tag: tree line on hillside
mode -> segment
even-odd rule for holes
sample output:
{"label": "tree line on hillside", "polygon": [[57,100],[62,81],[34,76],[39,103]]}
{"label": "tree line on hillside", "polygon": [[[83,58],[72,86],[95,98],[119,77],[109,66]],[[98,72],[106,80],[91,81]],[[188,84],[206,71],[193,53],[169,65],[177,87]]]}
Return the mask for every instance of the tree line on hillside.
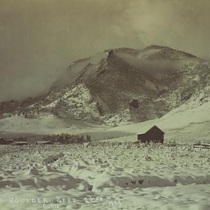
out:
{"label": "tree line on hillside", "polygon": [[[40,97],[36,97],[32,98],[33,97],[28,97],[27,99],[21,100],[13,100],[0,102],[0,116],[3,117],[4,117],[3,114],[6,113],[21,115],[24,115],[29,112],[27,109],[27,107],[41,100]],[[39,103],[37,103],[35,107],[30,109],[31,110],[35,113],[38,113],[39,111]]]}
{"label": "tree line on hillside", "polygon": [[46,135],[42,137],[42,140],[49,141],[53,143],[72,144],[70,143],[83,143],[90,142],[91,140],[91,136],[89,135],[80,135],[72,134],[62,133],[62,134]]}
{"label": "tree line on hillside", "polygon": [[41,105],[43,106],[48,104],[52,102],[55,98],[52,99],[47,97],[47,93],[45,94],[34,97],[28,97],[22,100],[12,100],[4,101],[0,102],[0,118],[10,117],[11,116],[17,114],[18,116],[22,115],[27,118],[30,118],[36,115],[39,115],[40,112],[47,113],[51,113],[53,110],[46,108],[42,108]]}
{"label": "tree line on hillside", "polygon": [[[65,106],[64,107],[64,102],[61,98],[58,102],[55,106],[56,107],[41,107],[41,100],[44,105],[45,104],[50,103],[50,101],[46,99],[40,100],[38,97],[32,98],[31,97],[22,101],[13,101],[15,100],[0,102],[0,119],[3,118],[10,117],[14,115],[20,116],[24,116],[26,118],[36,118],[39,114],[44,113],[52,114],[59,117],[62,113],[61,111]],[[64,115],[68,114],[69,113],[65,113]]]}
{"label": "tree line on hillside", "polygon": [[[90,143],[91,141],[91,136],[89,135],[76,135],[64,133],[60,134],[48,135],[45,135],[41,137],[22,137],[24,136],[16,137],[11,139],[12,141],[8,143],[17,142],[26,142],[26,144],[36,143],[36,145],[39,141],[41,143],[42,141],[45,145],[47,143],[54,144],[52,143],[70,144],[77,144]],[[2,138],[1,138],[1,139],[5,140]],[[48,142],[45,142],[46,141]]]}

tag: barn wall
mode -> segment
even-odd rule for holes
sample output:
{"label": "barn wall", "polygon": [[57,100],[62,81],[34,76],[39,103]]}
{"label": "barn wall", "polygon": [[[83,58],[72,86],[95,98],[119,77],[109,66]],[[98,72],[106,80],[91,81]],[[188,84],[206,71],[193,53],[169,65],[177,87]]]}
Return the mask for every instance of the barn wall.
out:
{"label": "barn wall", "polygon": [[164,138],[164,134],[159,131],[155,130],[152,130],[146,134],[148,140],[152,141],[157,142],[163,143]]}
{"label": "barn wall", "polygon": [[160,130],[157,128],[155,127],[153,128],[144,134],[139,134],[138,136],[138,140],[142,142],[143,143],[149,142],[148,143],[151,141],[157,143],[163,143],[164,139],[164,133]]}
{"label": "barn wall", "polygon": [[149,141],[153,141],[159,143],[157,142],[163,143],[163,134],[161,133],[149,133],[148,135],[147,133],[147,138]]}
{"label": "barn wall", "polygon": [[142,143],[146,143],[147,139],[148,138],[144,135],[146,134],[142,134],[138,135],[138,140],[142,142]]}

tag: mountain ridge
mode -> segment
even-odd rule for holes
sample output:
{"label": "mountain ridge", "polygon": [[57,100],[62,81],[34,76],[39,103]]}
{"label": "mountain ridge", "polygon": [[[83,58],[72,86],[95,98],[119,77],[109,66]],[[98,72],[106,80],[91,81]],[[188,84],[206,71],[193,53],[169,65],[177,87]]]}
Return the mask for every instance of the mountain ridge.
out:
{"label": "mountain ridge", "polygon": [[[186,103],[189,99],[203,90],[207,93],[209,82],[209,63],[191,54],[173,49],[165,46],[152,45],[140,50],[136,49],[124,48],[111,49],[100,52],[90,57],[78,60],[71,63],[63,74],[57,79],[48,92],[38,97],[31,98],[20,102],[13,102],[13,107],[10,103],[11,109],[13,114],[23,115],[27,117],[30,115],[38,115],[47,112],[61,118],[70,118],[83,121],[89,123],[98,124],[117,125],[121,123],[137,122],[144,121],[161,117],[170,111],[184,103]],[[1,115],[7,112],[5,102],[0,105]]]}

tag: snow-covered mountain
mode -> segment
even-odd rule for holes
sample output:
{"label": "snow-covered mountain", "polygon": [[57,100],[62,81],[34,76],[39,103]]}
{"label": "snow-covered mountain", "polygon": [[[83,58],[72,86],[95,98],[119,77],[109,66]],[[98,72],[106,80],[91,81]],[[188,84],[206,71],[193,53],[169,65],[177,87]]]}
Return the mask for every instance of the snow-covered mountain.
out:
{"label": "snow-covered mountain", "polygon": [[[168,47],[152,45],[141,50],[123,48],[107,50],[96,54],[88,58],[78,60],[70,64],[69,66],[54,83],[48,92],[34,98],[29,98],[23,101],[13,101],[0,103],[1,116],[6,116],[10,113],[19,115],[23,114],[26,118],[35,117],[45,113],[50,113],[60,118],[76,120],[96,124],[104,124],[111,125],[126,124],[130,122],[140,122],[161,117],[176,108],[184,104],[192,104],[195,100],[202,104],[209,101],[210,85],[210,63],[188,53],[172,49]],[[198,107],[198,102],[193,105]]]}

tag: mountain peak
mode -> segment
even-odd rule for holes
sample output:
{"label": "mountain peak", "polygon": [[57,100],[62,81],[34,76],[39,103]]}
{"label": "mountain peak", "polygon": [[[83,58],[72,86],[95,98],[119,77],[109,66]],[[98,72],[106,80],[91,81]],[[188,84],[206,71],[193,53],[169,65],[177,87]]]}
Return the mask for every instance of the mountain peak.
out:
{"label": "mountain peak", "polygon": [[183,51],[177,50],[174,49],[166,46],[155,45],[151,45],[147,47],[140,51],[139,56],[139,58],[150,60],[161,60],[180,61],[193,61],[198,62],[203,61],[202,59],[197,57],[197,56],[191,54]]}
{"label": "mountain peak", "polygon": [[[185,52],[176,50],[165,46],[151,45],[141,50],[126,48],[121,48],[105,50],[87,58],[81,59],[71,63],[54,84],[48,93],[39,98],[27,101],[19,105],[20,109],[26,113],[34,107],[39,107],[39,112],[49,112],[61,117],[65,117],[78,120],[79,119],[94,123],[99,122],[107,123],[119,121],[143,121],[160,117],[189,100],[193,95],[198,94],[201,89],[208,85],[209,77],[209,66],[203,62],[200,58]],[[133,106],[132,101],[136,102],[137,106]],[[10,106],[4,105],[4,108]]]}

